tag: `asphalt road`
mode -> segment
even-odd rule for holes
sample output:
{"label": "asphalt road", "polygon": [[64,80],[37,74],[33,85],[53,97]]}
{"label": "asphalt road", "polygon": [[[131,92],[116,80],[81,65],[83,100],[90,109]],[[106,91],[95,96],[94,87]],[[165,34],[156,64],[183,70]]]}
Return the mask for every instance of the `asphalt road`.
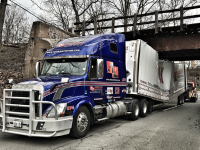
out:
{"label": "asphalt road", "polygon": [[200,150],[200,99],[195,103],[186,103],[182,106],[174,107],[170,109],[163,108],[153,112],[154,113],[150,114],[145,118],[140,118],[136,121],[129,121],[122,117],[117,118],[108,120],[103,123],[97,124],[91,128],[89,134],[85,137],[81,139],[73,139],[68,136],[57,137],[53,138],[45,138],[27,137],[19,135],[15,135],[6,133],[0,133],[0,150],[36,150],[34,149],[43,150],[53,150],[51,149],[60,150],[69,150],[78,149],[89,150],[87,149],[96,150],[109,149],[130,150],[175,150]]}

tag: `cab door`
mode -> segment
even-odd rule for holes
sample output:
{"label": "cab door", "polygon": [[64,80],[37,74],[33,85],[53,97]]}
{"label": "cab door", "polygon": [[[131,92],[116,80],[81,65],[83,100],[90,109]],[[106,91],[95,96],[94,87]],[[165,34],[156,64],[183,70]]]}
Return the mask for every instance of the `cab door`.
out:
{"label": "cab door", "polygon": [[103,87],[104,85],[103,81],[104,75],[104,61],[103,59],[99,59],[91,57],[89,64],[89,70],[86,83],[85,83],[86,85],[87,95],[93,100],[98,102],[103,100],[105,95],[104,92]]}

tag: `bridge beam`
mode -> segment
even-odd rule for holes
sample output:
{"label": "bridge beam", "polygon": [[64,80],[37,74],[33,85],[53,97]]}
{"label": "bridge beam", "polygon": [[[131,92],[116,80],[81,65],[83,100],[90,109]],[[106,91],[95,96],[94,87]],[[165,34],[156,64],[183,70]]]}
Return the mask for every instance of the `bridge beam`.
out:
{"label": "bridge beam", "polygon": [[159,55],[161,59],[167,59],[171,61],[175,61],[194,60],[200,60],[200,25],[199,23],[197,24],[184,25],[182,26],[183,30],[181,31],[179,26],[165,27],[156,34],[154,29],[142,30],[140,30],[140,34],[138,34],[134,37],[131,33],[132,32],[125,32],[123,33],[128,41],[131,40],[141,39],[146,42],[156,50],[159,52]]}
{"label": "bridge beam", "polygon": [[141,39],[147,42],[147,43],[159,52],[161,58],[175,61],[175,60],[179,61],[188,60],[200,60],[200,34],[198,33],[186,33],[180,34],[182,33],[178,34],[177,34],[165,36],[148,37],[144,37]]}

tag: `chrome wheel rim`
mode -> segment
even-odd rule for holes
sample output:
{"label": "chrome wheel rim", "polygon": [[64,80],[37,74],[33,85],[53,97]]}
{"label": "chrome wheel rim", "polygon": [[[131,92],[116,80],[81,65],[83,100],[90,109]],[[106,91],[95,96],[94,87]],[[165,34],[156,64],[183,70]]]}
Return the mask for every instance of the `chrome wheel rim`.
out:
{"label": "chrome wheel rim", "polygon": [[135,106],[135,116],[138,116],[139,114],[139,105],[137,103]]}
{"label": "chrome wheel rim", "polygon": [[146,113],[147,111],[147,105],[148,104],[144,103],[143,108],[143,113]]}
{"label": "chrome wheel rim", "polygon": [[84,132],[86,129],[88,124],[88,120],[87,115],[83,112],[82,112],[78,115],[77,122],[77,127],[80,132]]}

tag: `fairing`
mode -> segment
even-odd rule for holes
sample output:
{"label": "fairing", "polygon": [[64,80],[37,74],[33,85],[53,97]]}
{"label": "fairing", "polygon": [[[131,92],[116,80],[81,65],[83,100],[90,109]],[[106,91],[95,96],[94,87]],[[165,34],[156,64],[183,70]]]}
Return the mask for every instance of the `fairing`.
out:
{"label": "fairing", "polygon": [[[124,51],[125,43],[125,39],[124,35],[120,34],[117,34],[113,33],[113,34],[85,36],[83,37],[78,37],[66,39],[58,43],[57,46],[49,50],[45,53],[44,58],[48,59],[51,58],[55,58],[74,57],[79,57],[94,56],[109,57],[115,59],[117,59],[123,62],[125,62],[125,55]],[[118,53],[112,53],[110,50],[110,43],[116,43],[118,47]]]}

